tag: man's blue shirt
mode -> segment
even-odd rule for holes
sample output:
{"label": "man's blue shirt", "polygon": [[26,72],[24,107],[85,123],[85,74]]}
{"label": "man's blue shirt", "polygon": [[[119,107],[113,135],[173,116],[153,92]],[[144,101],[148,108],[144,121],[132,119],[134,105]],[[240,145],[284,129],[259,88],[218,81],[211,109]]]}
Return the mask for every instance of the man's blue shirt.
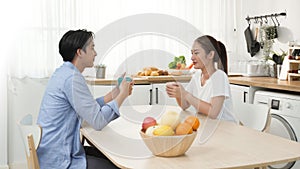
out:
{"label": "man's blue shirt", "polygon": [[62,169],[67,168],[82,169],[86,169],[86,160],[85,153],[80,141],[80,127],[83,119],[86,121],[97,130],[100,130],[113,120],[120,116],[118,106],[116,101],[112,101],[106,104],[104,102],[104,97],[100,97],[95,100],[90,92],[86,83],[85,79],[76,67],[70,62],[64,62],[64,64],[54,72],[48,83],[42,102],[37,122],[42,128],[42,137],[37,152],[41,169]]}

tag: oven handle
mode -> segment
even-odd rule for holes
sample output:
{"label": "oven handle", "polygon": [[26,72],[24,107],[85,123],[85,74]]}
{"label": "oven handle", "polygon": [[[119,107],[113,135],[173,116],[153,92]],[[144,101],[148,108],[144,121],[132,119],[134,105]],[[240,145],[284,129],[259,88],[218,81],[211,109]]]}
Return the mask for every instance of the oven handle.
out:
{"label": "oven handle", "polygon": [[268,103],[261,101],[257,101],[257,105],[258,104],[268,105]]}

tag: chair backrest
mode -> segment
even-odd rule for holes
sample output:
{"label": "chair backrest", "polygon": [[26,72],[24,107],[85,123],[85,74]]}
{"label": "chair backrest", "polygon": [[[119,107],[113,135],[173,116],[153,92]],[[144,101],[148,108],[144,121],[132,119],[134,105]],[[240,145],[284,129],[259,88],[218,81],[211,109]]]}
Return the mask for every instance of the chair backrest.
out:
{"label": "chair backrest", "polygon": [[18,122],[18,124],[22,138],[25,148],[26,157],[27,161],[28,169],[40,169],[37,155],[36,150],[39,145],[41,138],[42,131],[40,126],[33,124],[33,120],[32,115],[29,114],[25,116]]}
{"label": "chair backrest", "polygon": [[270,123],[271,118],[270,115],[268,106],[262,105],[257,105],[246,103],[240,103],[235,105],[236,116],[242,125],[255,129],[259,131],[263,131],[264,132],[268,130]]}

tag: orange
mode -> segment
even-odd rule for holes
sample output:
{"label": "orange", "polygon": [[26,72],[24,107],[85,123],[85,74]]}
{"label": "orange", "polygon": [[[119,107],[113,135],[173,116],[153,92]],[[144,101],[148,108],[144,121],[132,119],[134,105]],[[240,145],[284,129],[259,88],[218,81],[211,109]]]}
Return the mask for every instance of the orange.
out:
{"label": "orange", "polygon": [[178,135],[182,135],[191,134],[193,131],[192,126],[190,124],[186,123],[180,123],[176,128],[175,134]]}
{"label": "orange", "polygon": [[199,119],[195,116],[188,116],[185,120],[184,122],[190,124],[191,125],[193,130],[195,131],[199,128],[200,124],[200,123]]}

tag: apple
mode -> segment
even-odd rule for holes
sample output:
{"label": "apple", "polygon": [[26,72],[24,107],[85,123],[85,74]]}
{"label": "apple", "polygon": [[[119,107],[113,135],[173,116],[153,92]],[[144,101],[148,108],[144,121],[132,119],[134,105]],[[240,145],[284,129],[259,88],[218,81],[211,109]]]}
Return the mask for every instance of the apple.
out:
{"label": "apple", "polygon": [[156,126],[152,126],[148,127],[146,131],[145,130],[145,134],[149,136],[153,136],[154,135],[153,132],[155,129],[159,127],[159,125],[154,125]]}
{"label": "apple", "polygon": [[142,126],[142,130],[144,133],[147,129],[148,128],[152,126],[153,126],[157,125],[157,121],[152,117],[146,117],[143,121]]}
{"label": "apple", "polygon": [[174,111],[168,111],[164,113],[161,118],[160,123],[160,124],[164,125],[168,125],[171,126],[174,131],[180,122],[180,118],[179,113],[178,113]]}

